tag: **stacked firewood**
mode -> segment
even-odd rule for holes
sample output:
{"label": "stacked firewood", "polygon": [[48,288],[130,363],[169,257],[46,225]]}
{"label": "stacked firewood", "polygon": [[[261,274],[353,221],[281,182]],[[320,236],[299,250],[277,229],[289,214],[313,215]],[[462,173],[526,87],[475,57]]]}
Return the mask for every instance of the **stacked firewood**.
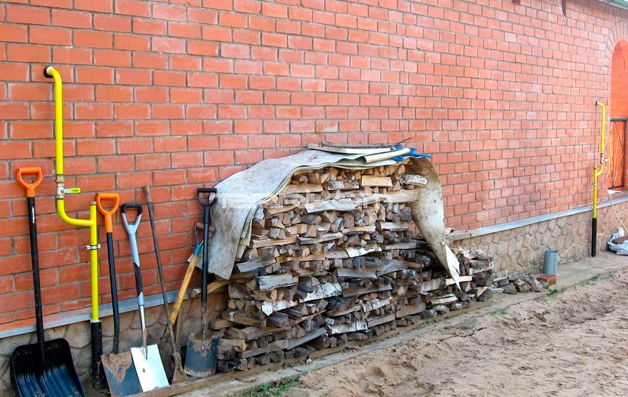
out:
{"label": "stacked firewood", "polygon": [[351,340],[363,340],[394,328],[416,322],[419,318],[461,308],[484,294],[490,284],[492,262],[466,258],[462,254],[460,288],[450,279],[425,241],[417,234],[412,220],[411,203],[417,200],[419,191],[428,181],[425,177],[407,172],[404,164],[357,170],[328,168],[297,173],[279,194],[260,206],[252,220],[250,242],[228,285],[229,304],[221,317],[210,322],[212,329],[222,335],[219,346],[219,371],[246,370],[253,366],[308,356],[312,351],[340,346]]}

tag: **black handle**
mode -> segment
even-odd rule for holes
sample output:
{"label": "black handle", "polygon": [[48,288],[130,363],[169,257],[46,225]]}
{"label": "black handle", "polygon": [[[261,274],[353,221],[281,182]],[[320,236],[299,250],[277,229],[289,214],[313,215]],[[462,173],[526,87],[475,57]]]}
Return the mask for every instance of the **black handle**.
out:
{"label": "black handle", "polygon": [[44,346],[44,334],[43,317],[41,293],[39,267],[38,244],[37,237],[36,216],[35,201],[34,197],[27,197],[30,241],[31,256],[35,305],[36,326],[37,340],[41,356],[42,363],[45,363]]}
{"label": "black handle", "polygon": [[125,214],[127,210],[136,210],[137,212],[137,216],[141,215],[142,213],[142,205],[138,203],[125,203],[120,206],[120,212]]}
{"label": "black handle", "polygon": [[[214,203],[216,198],[217,192],[217,188],[197,188],[197,201],[203,208],[207,208],[211,207]],[[205,195],[207,195],[205,199]]]}
{"label": "black handle", "polygon": [[[203,208],[203,249],[202,272],[201,300],[202,312],[203,314],[206,310],[207,304],[207,280],[209,249],[209,242],[210,208],[215,201],[217,193],[217,189],[213,188],[197,188],[197,200]],[[207,194],[206,201],[202,198]]]}
{"label": "black handle", "polygon": [[143,286],[141,269],[138,265],[134,265],[135,278],[136,286],[136,290],[138,298],[141,297],[140,301],[142,306],[144,304],[143,299]]}
{"label": "black handle", "polygon": [[114,329],[112,352],[114,354],[118,354],[119,350],[120,325],[118,299],[117,298],[117,289],[115,265],[114,257],[112,232],[106,233],[108,257],[110,284],[112,299],[112,305]]}

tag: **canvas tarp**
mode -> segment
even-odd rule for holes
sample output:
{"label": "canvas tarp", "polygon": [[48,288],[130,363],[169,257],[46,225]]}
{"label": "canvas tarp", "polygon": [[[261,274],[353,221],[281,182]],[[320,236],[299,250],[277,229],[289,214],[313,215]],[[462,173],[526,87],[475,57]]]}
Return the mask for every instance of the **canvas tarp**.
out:
{"label": "canvas tarp", "polygon": [[[364,154],[341,154],[315,150],[307,150],[282,158],[265,160],[220,182],[216,187],[218,191],[216,204],[212,208],[211,212],[215,233],[209,245],[209,271],[225,280],[230,278],[235,262],[240,259],[251,238],[251,221],[259,205],[269,200],[286,186],[296,171],[319,169],[331,166],[342,168],[362,169],[385,165],[395,164],[399,161],[405,161],[405,158],[390,159],[366,164]],[[413,216],[419,230],[454,280],[458,279],[460,265],[445,242],[444,212],[441,186],[436,172],[429,159],[424,155],[415,155],[408,158],[407,165],[410,171],[425,176],[428,180],[428,184],[420,189],[419,200],[413,204]]]}

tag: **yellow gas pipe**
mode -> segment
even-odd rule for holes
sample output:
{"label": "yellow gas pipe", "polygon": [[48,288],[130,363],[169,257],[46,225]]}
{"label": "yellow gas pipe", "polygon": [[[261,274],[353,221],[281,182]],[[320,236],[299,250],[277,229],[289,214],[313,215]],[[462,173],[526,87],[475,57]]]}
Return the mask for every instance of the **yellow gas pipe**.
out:
{"label": "yellow gas pipe", "polygon": [[593,199],[592,222],[591,256],[595,258],[597,249],[596,247],[597,239],[597,205],[598,177],[604,172],[604,164],[606,160],[604,157],[606,128],[606,107],[602,102],[596,101],[596,106],[600,107],[602,111],[602,124],[601,129],[600,152],[600,166],[594,168],[593,179]]}
{"label": "yellow gas pipe", "polygon": [[66,223],[81,227],[90,227],[90,242],[87,248],[90,252],[91,303],[91,315],[92,373],[92,380],[96,383],[102,383],[103,376],[100,362],[102,353],[102,330],[99,318],[98,291],[98,258],[97,211],[96,202],[92,201],[89,206],[89,219],[72,218],[66,213],[64,199],[65,194],[81,193],[79,188],[66,189],[64,185],[63,148],[63,119],[62,80],[58,71],[52,66],[48,66],[44,71],[44,76],[54,79],[55,125],[55,153],[56,191],[56,209],[59,216]]}

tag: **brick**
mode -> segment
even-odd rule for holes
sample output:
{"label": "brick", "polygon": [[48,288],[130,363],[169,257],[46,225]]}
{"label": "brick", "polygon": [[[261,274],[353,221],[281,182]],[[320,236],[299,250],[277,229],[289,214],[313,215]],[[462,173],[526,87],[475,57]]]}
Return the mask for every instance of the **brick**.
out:
{"label": "brick", "polygon": [[150,38],[146,36],[135,35],[131,34],[114,34],[114,48],[121,50],[135,50],[146,51],[150,50]]}
{"label": "brick", "polygon": [[184,108],[182,105],[172,104],[168,104],[164,105],[152,105],[152,119],[180,119],[184,117]]}
{"label": "brick", "polygon": [[169,35],[177,37],[194,38],[201,38],[201,26],[187,23],[181,23],[169,22],[168,29]]}
{"label": "brick", "polygon": [[[218,13],[214,10],[210,9],[206,7],[204,8],[188,8],[187,17],[189,22],[195,22],[205,24],[217,24],[218,20]],[[208,7],[212,5],[210,4]]]}
{"label": "brick", "polygon": [[141,104],[131,103],[129,104],[118,104],[114,105],[114,117],[117,119],[145,119],[149,118],[150,111],[150,107],[146,104]]}
{"label": "brick", "polygon": [[167,66],[167,56],[160,54],[135,52],[133,55],[133,66],[137,68],[160,69],[165,69]]}
{"label": "brick", "polygon": [[204,41],[192,41],[192,40],[187,43],[188,46],[186,51],[190,54],[199,55],[214,56],[218,56],[218,44],[216,43]]}
{"label": "brick", "polygon": [[62,26],[76,28],[83,28],[87,29],[92,27],[92,16],[90,13],[77,11],[72,10],[72,11],[53,9],[52,12],[52,21],[53,25],[58,26]]}
{"label": "brick", "polygon": [[155,152],[178,152],[187,150],[187,141],[185,137],[163,137],[161,138],[155,138],[154,143],[154,148]]}
{"label": "brick", "polygon": [[92,64],[92,50],[86,49],[71,48],[57,47],[52,48],[52,59],[55,64],[66,64],[79,65],[77,64],[87,65]]}
{"label": "brick", "polygon": [[137,135],[168,135],[168,121],[138,121],[135,126]]}
{"label": "brick", "polygon": [[72,0],[31,0],[30,3],[32,5],[43,6],[59,8],[72,8]]}
{"label": "brick", "polygon": [[6,48],[7,59],[10,61],[27,62],[50,62],[51,58],[51,52],[50,47],[37,45],[17,44],[8,44]]}
{"label": "brick", "polygon": [[202,58],[200,57],[184,55],[171,55],[169,58],[170,69],[180,70],[197,71],[202,70]]}
{"label": "brick", "polygon": [[113,119],[113,106],[109,104],[77,104],[75,107],[75,118],[78,119],[96,120],[97,119]]}
{"label": "brick", "polygon": [[157,52],[178,53],[184,53],[186,50],[186,45],[185,41],[181,39],[162,37],[152,37],[152,50]]}
{"label": "brick", "polygon": [[21,42],[23,43],[28,41],[28,36],[27,27],[15,24],[6,24],[4,25],[0,25],[0,37],[2,37],[4,42]]}
{"label": "brick", "polygon": [[84,10],[101,12],[110,13],[113,11],[113,0],[100,0],[96,2],[89,0],[75,0],[74,4],[75,8]]}
{"label": "brick", "polygon": [[93,57],[94,55],[94,63],[100,66],[125,67],[130,67],[132,63],[131,53],[126,51],[104,50],[94,50]]}
{"label": "brick", "polygon": [[102,48],[113,48],[113,35],[109,33],[102,32],[82,31],[75,31],[74,34],[74,45],[79,47]]}
{"label": "brick", "polygon": [[165,88],[147,87],[135,88],[135,100],[141,102],[168,102],[168,90]]}
{"label": "brick", "polygon": [[12,64],[1,64],[2,69],[2,73],[0,73],[0,80],[11,81],[23,81],[27,80],[29,71],[28,65],[22,64]]}
{"label": "brick", "polygon": [[152,11],[152,17],[155,18],[164,19],[172,21],[173,20],[184,21],[186,18],[186,11],[185,7],[168,4],[161,4],[157,3],[153,4]]}
{"label": "brick", "polygon": [[136,16],[143,16],[147,17],[150,16],[150,4],[149,2],[134,0],[115,0],[115,9],[116,13],[121,14]]}
{"label": "brick", "polygon": [[218,86],[217,81],[218,83],[218,79],[215,74],[207,73],[188,73],[188,86],[193,87],[197,87],[214,88]]}
{"label": "brick", "polygon": [[220,17],[220,25],[229,27],[238,28],[247,28],[247,16],[242,14],[230,13],[221,13],[219,19]]}
{"label": "brick", "polygon": [[128,87],[106,86],[96,86],[96,100],[100,102],[131,102],[133,97],[133,93],[132,89]]}
{"label": "brick", "polygon": [[202,26],[202,38],[206,40],[220,41],[224,41],[228,42],[232,41],[232,31],[230,28],[219,26]]}
{"label": "brick", "polygon": [[32,84],[14,83],[9,85],[9,97],[14,101],[43,100],[41,101],[48,100],[50,94],[50,88],[43,84]]}
{"label": "brick", "polygon": [[192,119],[216,119],[216,107],[212,105],[188,105],[187,108],[186,117]]}
{"label": "brick", "polygon": [[114,80],[113,77],[113,70],[107,68],[85,67],[77,67],[76,70],[77,82],[80,83],[110,84],[112,84]]}
{"label": "brick", "polygon": [[28,24],[48,25],[50,22],[50,16],[49,12],[46,8],[25,6],[10,4],[6,6],[6,19],[8,22]]}
{"label": "brick", "polygon": [[131,32],[131,26],[132,21],[130,17],[119,16],[111,15],[104,15],[96,14],[93,18],[93,25],[96,30],[100,30],[120,32]]}
{"label": "brick", "polygon": [[36,139],[49,138],[51,132],[53,128],[52,123],[47,121],[16,121],[11,124],[11,139]]}
{"label": "brick", "polygon": [[167,34],[167,23],[164,21],[152,19],[138,18],[133,18],[133,32],[138,33],[154,35],[163,35]]}
{"label": "brick", "polygon": [[116,84],[131,85],[152,85],[152,76],[151,72],[147,70],[137,69],[117,69],[115,78]]}
{"label": "brick", "polygon": [[154,85],[159,86],[186,86],[186,75],[184,72],[162,71],[153,71],[153,81]]}
{"label": "brick", "polygon": [[81,140],[77,141],[77,154],[85,156],[98,155],[109,155],[114,153],[115,151],[114,141],[104,141],[97,139],[91,140]]}
{"label": "brick", "polygon": [[282,48],[287,46],[287,35],[281,34],[263,32],[262,37],[262,45],[269,46],[282,47]]}

